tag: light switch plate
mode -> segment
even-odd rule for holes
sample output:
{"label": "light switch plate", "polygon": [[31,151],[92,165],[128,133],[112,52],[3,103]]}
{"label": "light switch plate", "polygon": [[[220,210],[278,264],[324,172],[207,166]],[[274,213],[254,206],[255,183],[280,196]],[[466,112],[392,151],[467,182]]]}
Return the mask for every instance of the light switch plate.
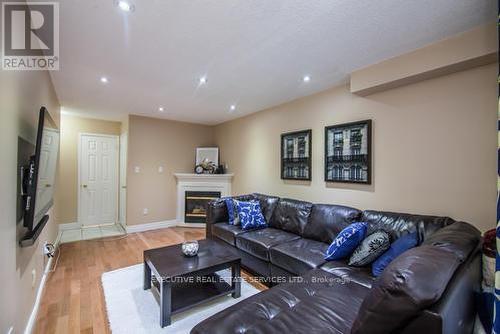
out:
{"label": "light switch plate", "polygon": [[163,173],[164,169],[164,167],[163,166],[159,166],[158,168],[158,172],[161,173]]}
{"label": "light switch plate", "polygon": [[140,168],[141,167],[137,166],[134,168],[134,172],[136,173],[140,173]]}

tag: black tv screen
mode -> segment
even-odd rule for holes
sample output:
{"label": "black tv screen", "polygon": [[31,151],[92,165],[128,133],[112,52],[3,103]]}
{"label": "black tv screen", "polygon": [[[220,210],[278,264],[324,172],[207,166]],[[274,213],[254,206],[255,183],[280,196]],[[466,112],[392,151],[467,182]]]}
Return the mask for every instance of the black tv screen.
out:
{"label": "black tv screen", "polygon": [[24,224],[30,231],[35,230],[53,204],[56,172],[58,158],[60,133],[54,121],[45,107],[40,108],[38,128],[35,151],[35,155],[31,157],[27,177],[27,184],[26,188],[27,194],[24,218]]}

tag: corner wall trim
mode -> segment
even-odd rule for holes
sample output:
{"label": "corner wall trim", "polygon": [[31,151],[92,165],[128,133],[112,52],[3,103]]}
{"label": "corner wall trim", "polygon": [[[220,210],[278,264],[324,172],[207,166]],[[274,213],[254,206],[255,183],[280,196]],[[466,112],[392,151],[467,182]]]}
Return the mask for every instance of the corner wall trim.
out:
{"label": "corner wall trim", "polygon": [[[24,333],[27,334],[31,334],[33,330],[34,325],[36,321],[37,316],[41,300],[44,290],[48,274],[53,262],[53,258],[49,258],[45,267],[44,272],[39,285],[36,296],[34,305],[26,326]],[[54,243],[56,250],[59,246],[62,233],[60,229]]]}
{"label": "corner wall trim", "polygon": [[164,228],[177,226],[177,220],[173,219],[175,220],[171,220],[156,222],[149,223],[136,225],[127,226],[126,228],[126,232],[129,233],[134,233],[146,231],[151,230],[161,229]]}

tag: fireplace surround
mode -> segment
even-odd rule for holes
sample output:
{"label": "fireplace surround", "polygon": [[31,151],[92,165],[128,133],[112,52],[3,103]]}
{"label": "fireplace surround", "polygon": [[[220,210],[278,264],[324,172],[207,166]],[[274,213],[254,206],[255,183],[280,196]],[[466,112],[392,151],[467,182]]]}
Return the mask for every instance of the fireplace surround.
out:
{"label": "fireplace surround", "polygon": [[[195,192],[206,193],[219,193],[219,197],[232,196],[231,187],[233,176],[233,174],[207,174],[175,173],[174,175],[177,181],[177,203],[176,226],[189,227],[205,227],[205,221],[204,217],[198,217],[197,222],[192,221],[195,216],[186,217],[186,202],[187,193]],[[196,212],[196,214],[203,214],[200,212]],[[201,196],[204,197],[211,197],[209,196]],[[187,207],[189,212],[190,207]]]}

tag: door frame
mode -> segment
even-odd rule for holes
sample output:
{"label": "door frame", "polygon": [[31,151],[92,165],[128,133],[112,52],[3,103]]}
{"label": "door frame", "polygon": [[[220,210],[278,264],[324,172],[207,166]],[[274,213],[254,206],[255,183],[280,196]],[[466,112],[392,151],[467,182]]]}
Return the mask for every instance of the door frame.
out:
{"label": "door frame", "polygon": [[120,139],[120,135],[113,135],[96,133],[82,132],[78,132],[77,158],[77,176],[78,180],[77,185],[77,223],[80,228],[83,228],[95,226],[100,226],[99,224],[93,225],[84,225],[81,214],[81,209],[82,205],[81,200],[81,158],[82,149],[81,145],[83,136],[90,136],[110,138],[116,139],[118,145],[116,161],[117,172],[116,176],[117,180],[116,185],[116,209],[115,207],[116,220],[115,224],[118,223],[119,216],[119,191],[120,193],[119,184],[119,169]]}
{"label": "door frame", "polygon": [[[119,137],[119,174],[118,190],[119,194],[118,213],[118,220],[122,227],[126,230],[127,222],[127,186],[128,152],[128,132],[122,132]],[[122,184],[122,172],[124,173],[125,185]],[[122,195],[122,187],[125,186],[124,191],[125,195]],[[122,210],[124,210],[124,214],[123,217],[121,216]],[[121,159],[124,158],[124,161]]]}

